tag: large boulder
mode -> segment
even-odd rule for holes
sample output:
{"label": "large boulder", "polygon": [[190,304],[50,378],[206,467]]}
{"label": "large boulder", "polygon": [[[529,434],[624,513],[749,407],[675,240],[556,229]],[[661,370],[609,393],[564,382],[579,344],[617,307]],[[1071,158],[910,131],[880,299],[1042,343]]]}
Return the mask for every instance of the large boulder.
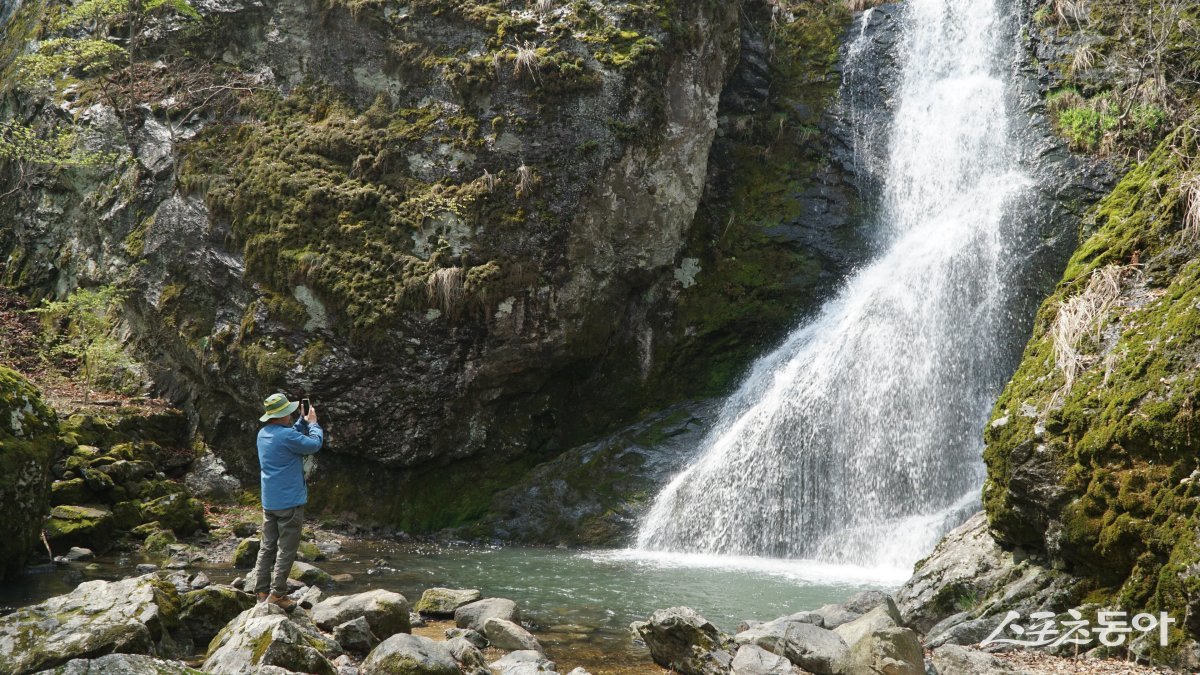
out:
{"label": "large boulder", "polygon": [[171,633],[179,628],[179,595],[173,585],[153,574],[143,576],[114,582],[92,581],[82,583],[69,593],[0,617],[0,672],[12,675],[22,675],[57,666],[73,659],[112,652],[137,653],[175,657],[175,636]]}
{"label": "large boulder", "polygon": [[738,648],[732,663],[731,675],[801,675],[802,671],[783,656],[775,654],[753,644],[744,644]]}
{"label": "large boulder", "polygon": [[42,671],[42,675],[203,675],[202,671],[192,668],[181,662],[165,660],[143,655],[117,653],[90,659],[84,658],[74,659],[51,670]]}
{"label": "large boulder", "polygon": [[457,627],[483,632],[486,621],[490,618],[496,618],[515,622],[520,620],[520,613],[515,601],[502,598],[487,598],[461,606],[454,611],[454,618]]}
{"label": "large boulder", "polygon": [[213,675],[242,675],[266,666],[277,666],[287,670],[320,675],[336,675],[337,670],[329,660],[342,652],[338,644],[326,637],[299,614],[293,619],[286,611],[271,603],[260,603],[242,613],[220,631],[210,644],[202,670]]}
{"label": "large boulder", "polygon": [[50,469],[63,443],[59,438],[57,419],[53,411],[43,403],[38,391],[17,372],[0,366],[0,513],[5,514],[0,520],[0,581],[17,573],[25,566],[31,551],[35,550],[49,494]]}
{"label": "large boulder", "polygon": [[838,663],[846,656],[848,649],[846,642],[836,633],[806,621],[788,621],[784,619],[757,626],[736,635],[734,639],[738,645],[752,644],[772,653],[782,656],[807,671],[821,675],[830,675],[836,672]]}
{"label": "large boulder", "polygon": [[181,599],[180,620],[184,628],[190,632],[194,645],[207,645],[223,627],[244,611],[255,605],[254,597],[230,586],[220,585],[208,585],[199,589],[184,593]]}
{"label": "large boulder", "polygon": [[239,481],[229,474],[225,464],[210,451],[206,450],[196,458],[191,467],[184,477],[184,483],[191,494],[199,497],[228,498],[236,494],[241,488]]}
{"label": "large boulder", "polygon": [[374,648],[362,663],[361,672],[365,675],[460,675],[459,667],[452,654],[443,644],[428,638],[403,633],[399,633],[388,638]]}
{"label": "large boulder", "polygon": [[483,597],[479,590],[471,589],[452,589],[436,587],[425,590],[415,607],[416,611],[422,614],[440,618],[452,617],[458,608],[477,601]]}
{"label": "large boulder", "polygon": [[[853,645],[839,666],[839,675],[924,675],[924,651],[915,631],[908,628],[890,627],[877,630],[861,638]],[[946,675],[959,675],[954,671],[948,671]]]}
{"label": "large boulder", "polygon": [[113,513],[109,509],[99,506],[60,505],[53,508],[45,525],[45,534],[53,550],[65,550],[75,546],[80,546],[103,551],[111,545],[115,532]]}
{"label": "large boulder", "polygon": [[380,641],[371,630],[366,618],[360,615],[354,619],[338,625],[333,630],[334,640],[346,651],[365,657]]}
{"label": "large boulder", "polygon": [[647,621],[631,623],[630,629],[645,642],[654,661],[660,665],[687,675],[717,675],[728,673],[732,665],[734,644],[731,638],[694,610],[687,607],[656,610]]}
{"label": "large boulder", "polygon": [[488,618],[484,625],[484,634],[493,647],[508,651],[531,650],[542,652],[542,647],[536,638],[521,626],[511,621],[495,618]]}
{"label": "large boulder", "polygon": [[895,605],[889,598],[887,602],[873,609],[854,620],[837,627],[834,631],[848,646],[852,647],[860,640],[877,630],[898,627],[902,622],[900,615]]}
{"label": "large boulder", "polygon": [[312,610],[312,621],[325,631],[332,631],[336,626],[363,616],[375,636],[384,639],[395,634],[410,632],[410,607],[405,597],[398,593],[381,589],[376,589],[367,592],[346,596],[334,596],[326,599],[315,605]]}

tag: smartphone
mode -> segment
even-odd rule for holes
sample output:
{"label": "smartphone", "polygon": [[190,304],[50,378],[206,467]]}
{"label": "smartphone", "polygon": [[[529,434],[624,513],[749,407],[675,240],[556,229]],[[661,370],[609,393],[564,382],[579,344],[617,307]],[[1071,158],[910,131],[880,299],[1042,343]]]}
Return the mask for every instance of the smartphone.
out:
{"label": "smartphone", "polygon": [[310,400],[307,398],[303,398],[301,401],[301,407],[302,417],[307,417],[309,413],[310,407]]}

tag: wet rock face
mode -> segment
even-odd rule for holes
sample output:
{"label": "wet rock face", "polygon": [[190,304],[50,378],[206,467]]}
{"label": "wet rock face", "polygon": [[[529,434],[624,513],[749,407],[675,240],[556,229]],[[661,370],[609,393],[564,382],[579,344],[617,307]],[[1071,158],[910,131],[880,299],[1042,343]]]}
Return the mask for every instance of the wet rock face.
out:
{"label": "wet rock face", "polygon": [[49,488],[50,468],[63,444],[58,437],[58,424],[54,413],[43,403],[39,392],[15,371],[0,367],[0,511],[6,515],[0,521],[0,579],[20,571],[37,541],[42,518],[50,493]]}
{"label": "wet rock face", "polygon": [[72,592],[20,610],[0,618],[0,671],[21,675],[57,666],[75,658],[98,653],[115,652],[155,655],[171,658],[177,657],[177,639],[182,637],[179,631],[179,595],[174,587],[153,574],[116,582],[94,581],[82,583]]}

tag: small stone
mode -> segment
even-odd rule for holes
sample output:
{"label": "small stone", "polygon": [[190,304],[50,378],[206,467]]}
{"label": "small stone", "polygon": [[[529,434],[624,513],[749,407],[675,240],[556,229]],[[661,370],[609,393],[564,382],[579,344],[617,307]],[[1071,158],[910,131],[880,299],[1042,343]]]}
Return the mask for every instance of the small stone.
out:
{"label": "small stone", "polygon": [[340,584],[345,583],[352,583],[354,580],[354,575],[347,573],[342,573],[338,574],[331,575],[331,579],[335,582]]}
{"label": "small stone", "polygon": [[70,562],[89,561],[94,559],[94,554],[91,549],[79,547],[71,547],[70,549],[64,557]]}
{"label": "small stone", "polygon": [[467,670],[486,668],[486,661],[479,647],[463,637],[454,637],[444,643],[456,661]]}
{"label": "small stone", "polygon": [[198,572],[191,578],[190,583],[192,589],[202,589],[208,586],[212,583],[208,576],[203,572]]}
{"label": "small stone", "polygon": [[159,569],[157,565],[147,563],[144,563],[136,565],[135,570],[138,574],[144,574],[154,572]]}
{"label": "small stone", "polygon": [[331,584],[333,581],[329,574],[317,567],[304,562],[296,561],[293,564],[288,578],[296,579],[307,585]]}

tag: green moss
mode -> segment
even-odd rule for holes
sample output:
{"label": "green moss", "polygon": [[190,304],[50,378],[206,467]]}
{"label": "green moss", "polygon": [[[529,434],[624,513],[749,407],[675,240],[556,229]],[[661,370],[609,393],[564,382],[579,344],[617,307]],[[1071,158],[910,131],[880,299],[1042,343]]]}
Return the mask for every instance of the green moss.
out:
{"label": "green moss", "polygon": [[65,446],[60,437],[57,419],[53,411],[43,402],[37,389],[15,371],[0,366],[0,511],[6,515],[0,523],[0,580],[19,572],[33,549],[41,526],[41,518],[49,496],[49,468]]}

